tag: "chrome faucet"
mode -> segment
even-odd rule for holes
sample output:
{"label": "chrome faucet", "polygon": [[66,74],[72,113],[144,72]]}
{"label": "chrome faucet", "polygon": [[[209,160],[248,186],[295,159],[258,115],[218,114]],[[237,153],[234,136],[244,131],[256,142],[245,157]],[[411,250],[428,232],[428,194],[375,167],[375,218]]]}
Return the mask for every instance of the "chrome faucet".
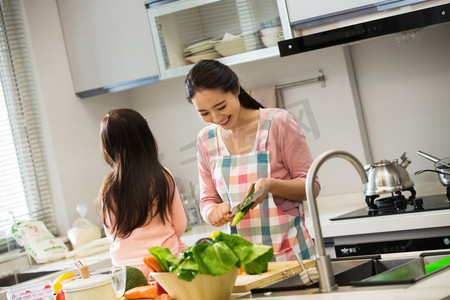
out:
{"label": "chrome faucet", "polygon": [[325,252],[324,242],[320,223],[314,186],[316,175],[319,169],[325,161],[329,160],[330,158],[339,157],[343,158],[349,162],[355,167],[359,174],[364,185],[368,181],[366,173],[362,164],[355,156],[345,151],[339,150],[330,150],[320,155],[311,165],[308,172],[306,180],[306,192],[307,200],[312,219],[315,236],[317,269],[319,274],[319,291],[323,293],[330,292],[337,289],[331,263],[331,258]]}

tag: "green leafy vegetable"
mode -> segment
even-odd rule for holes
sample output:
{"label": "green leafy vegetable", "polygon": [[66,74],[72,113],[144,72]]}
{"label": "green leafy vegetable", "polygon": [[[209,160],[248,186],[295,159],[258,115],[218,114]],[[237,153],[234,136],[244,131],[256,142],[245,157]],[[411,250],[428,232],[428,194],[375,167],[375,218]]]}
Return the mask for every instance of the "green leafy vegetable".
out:
{"label": "green leafy vegetable", "polygon": [[244,269],[244,272],[250,275],[260,274],[267,271],[268,267],[268,263],[262,264],[255,262],[251,262],[253,263],[245,264],[243,265]]}
{"label": "green leafy vegetable", "polygon": [[234,238],[234,235],[230,235],[221,233],[215,237],[214,241],[225,241],[234,251],[241,261],[243,265],[245,272],[250,275],[255,274],[260,274],[267,271],[268,263],[273,257],[273,248],[269,247],[271,249],[268,251],[268,246],[263,245],[259,244],[254,244],[248,241],[241,237],[238,239]]}
{"label": "green leafy vegetable", "polygon": [[244,270],[247,274],[251,275],[256,274],[260,274],[267,271],[268,267],[268,262],[273,258],[273,252],[271,253],[267,252],[263,246],[264,245],[254,244],[252,250],[249,255],[243,263]]}
{"label": "green leafy vegetable", "polygon": [[214,238],[212,244],[205,243],[201,243],[183,250],[179,258],[171,254],[168,248],[154,247],[149,249],[150,253],[157,259],[164,271],[168,271],[177,274],[178,278],[186,281],[190,281],[198,274],[202,274],[215,276],[219,276],[230,272],[236,265],[239,269],[242,263],[247,274],[260,274],[267,271],[268,263],[273,258],[273,248],[269,246],[254,244],[237,235],[232,235],[219,232]]}
{"label": "green leafy vegetable", "polygon": [[206,244],[203,248],[193,247],[194,256],[195,257],[199,267],[199,272],[202,274],[207,274],[217,276],[228,273],[235,266],[240,267],[239,259],[236,255],[226,243],[222,242],[218,242],[211,245]]}
{"label": "green leafy vegetable", "polygon": [[170,267],[170,266],[179,264],[180,263],[180,259],[176,257],[172,254],[168,248],[162,248],[158,246],[157,246],[150,248],[153,249],[154,247],[155,251],[154,252],[150,251],[152,255],[156,258],[164,272],[168,272]]}

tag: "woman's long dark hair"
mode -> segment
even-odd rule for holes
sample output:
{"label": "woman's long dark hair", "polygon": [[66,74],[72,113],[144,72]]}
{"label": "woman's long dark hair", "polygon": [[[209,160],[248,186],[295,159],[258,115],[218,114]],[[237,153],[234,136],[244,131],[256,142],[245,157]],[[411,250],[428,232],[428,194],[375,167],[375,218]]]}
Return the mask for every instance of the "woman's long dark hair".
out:
{"label": "woman's long dark hair", "polygon": [[185,88],[187,100],[192,104],[192,98],[199,92],[209,89],[216,89],[220,88],[224,93],[230,92],[235,94],[239,91],[239,96],[238,96],[240,103],[243,107],[253,109],[264,108],[261,104],[249,95],[242,87],[239,83],[238,76],[227,66],[215,60],[202,60],[195,65],[188,73],[185,80]]}
{"label": "woman's long dark hair", "polygon": [[[165,168],[159,163],[157,144],[145,119],[136,111],[129,109],[116,109],[108,112],[101,122],[100,136],[104,159],[113,168],[104,178],[97,201],[101,208],[103,224],[110,224],[109,229],[113,232],[115,237],[128,237],[134,229],[141,227],[149,222],[152,218],[159,217],[164,224],[172,207],[172,201],[175,189],[175,183],[173,178]],[[114,222],[105,222],[109,216],[113,217]]]}

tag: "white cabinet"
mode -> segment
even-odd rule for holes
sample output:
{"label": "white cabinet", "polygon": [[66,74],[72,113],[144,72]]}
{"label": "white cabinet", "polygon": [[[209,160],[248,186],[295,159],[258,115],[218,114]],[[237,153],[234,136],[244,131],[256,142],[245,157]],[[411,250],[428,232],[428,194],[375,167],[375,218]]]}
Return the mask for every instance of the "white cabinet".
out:
{"label": "white cabinet", "polygon": [[327,1],[305,0],[300,1],[296,0],[286,0],[287,4],[289,15],[291,22],[302,20],[311,19],[316,17],[351,9],[354,8],[372,4],[377,0],[343,0],[337,1],[333,0]]}
{"label": "white cabinet", "polygon": [[324,24],[331,23],[360,16],[368,15],[377,13],[408,5],[410,5],[428,1],[426,0],[341,0],[338,1],[334,0],[319,1],[313,0],[286,0],[290,23],[294,28],[298,30]]}
{"label": "white cabinet", "polygon": [[[286,4],[284,0],[179,0],[166,4],[149,8],[147,12],[152,33],[161,79],[185,75],[193,64],[203,59],[216,59],[227,65],[242,63],[279,55],[277,40],[292,38],[292,34],[287,15]],[[275,38],[269,41],[270,37]]]}
{"label": "white cabinet", "polygon": [[159,81],[158,71],[146,9],[143,0],[57,0],[65,43],[69,60],[75,92],[82,98],[104,93],[111,92]]}

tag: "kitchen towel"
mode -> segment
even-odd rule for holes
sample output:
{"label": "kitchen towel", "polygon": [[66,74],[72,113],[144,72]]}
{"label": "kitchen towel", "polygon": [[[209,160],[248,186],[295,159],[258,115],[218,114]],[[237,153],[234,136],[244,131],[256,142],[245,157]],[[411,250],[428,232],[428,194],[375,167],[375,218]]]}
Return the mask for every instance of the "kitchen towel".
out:
{"label": "kitchen towel", "polygon": [[275,85],[270,85],[272,86],[266,86],[253,89],[250,94],[255,99],[265,107],[268,108],[284,108],[283,101],[281,95],[281,90],[277,89]]}
{"label": "kitchen towel", "polygon": [[110,248],[110,243],[107,237],[104,237],[90,242],[79,247],[69,252],[65,255],[65,258],[70,258],[74,257],[80,253],[82,252],[86,253],[85,251],[91,250],[92,249],[96,249],[96,250],[102,247],[106,249]]}

